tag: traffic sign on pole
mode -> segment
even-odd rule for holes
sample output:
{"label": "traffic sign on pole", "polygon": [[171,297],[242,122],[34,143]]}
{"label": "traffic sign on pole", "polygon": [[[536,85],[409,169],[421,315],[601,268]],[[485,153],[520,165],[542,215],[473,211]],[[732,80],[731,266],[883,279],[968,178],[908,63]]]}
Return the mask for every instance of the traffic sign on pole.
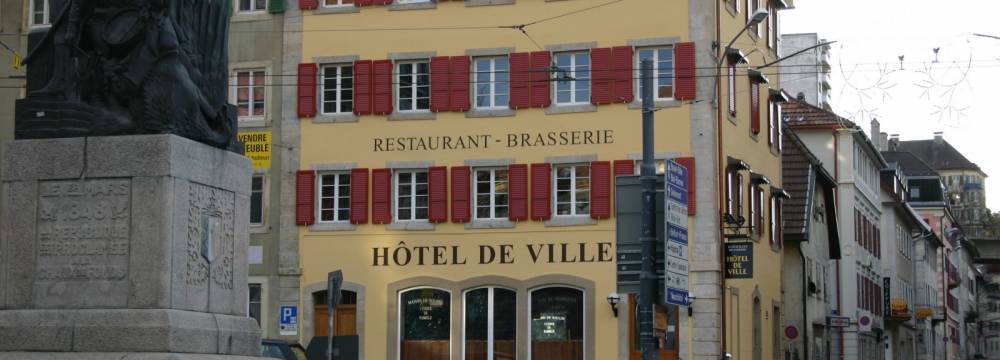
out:
{"label": "traffic sign on pole", "polygon": [[674,305],[689,306],[688,287],[689,270],[688,263],[688,197],[687,168],[673,161],[668,161],[667,166],[665,186],[666,194],[665,199],[666,235],[665,248],[665,286],[666,302]]}

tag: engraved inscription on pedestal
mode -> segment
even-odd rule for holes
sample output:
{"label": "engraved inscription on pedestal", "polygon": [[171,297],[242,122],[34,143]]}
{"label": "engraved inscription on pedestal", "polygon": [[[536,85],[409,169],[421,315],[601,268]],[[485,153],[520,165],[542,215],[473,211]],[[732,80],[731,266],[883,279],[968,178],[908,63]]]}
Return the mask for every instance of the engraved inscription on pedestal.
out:
{"label": "engraved inscription on pedestal", "polygon": [[187,254],[187,285],[204,286],[211,280],[215,286],[225,289],[233,289],[233,278],[235,227],[235,193],[191,182],[189,191],[188,231]]}
{"label": "engraved inscription on pedestal", "polygon": [[[39,181],[37,224],[37,262],[35,281],[36,303],[44,307],[83,306],[125,306],[123,297],[128,291],[131,185],[128,179],[96,179],[71,181]],[[105,299],[77,300],[86,294],[96,295]]]}

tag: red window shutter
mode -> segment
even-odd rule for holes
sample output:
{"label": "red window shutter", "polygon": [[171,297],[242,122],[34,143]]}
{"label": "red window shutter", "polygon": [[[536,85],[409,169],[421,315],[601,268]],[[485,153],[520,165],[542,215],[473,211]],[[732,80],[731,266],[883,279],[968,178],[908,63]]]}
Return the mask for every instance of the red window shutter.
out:
{"label": "red window shutter", "polygon": [[450,100],[451,96],[450,85],[450,73],[451,69],[450,62],[450,58],[446,56],[431,57],[430,65],[431,87],[430,110],[434,112],[447,111],[450,109]]}
{"label": "red window shutter", "polygon": [[315,183],[316,173],[311,170],[304,170],[296,172],[296,225],[312,225],[315,221],[315,210],[314,206],[315,200]]}
{"label": "red window shutter", "polygon": [[634,101],[633,70],[633,48],[629,46],[612,47],[612,74],[614,79],[613,92],[613,101],[626,103]]}
{"label": "red window shutter", "polygon": [[392,220],[392,169],[374,169],[372,172],[372,224],[389,224]]}
{"label": "red window shutter", "polygon": [[590,205],[591,217],[595,219],[605,219],[610,218],[611,206],[611,163],[607,161],[597,161],[591,163],[591,203]]}
{"label": "red window shutter", "polygon": [[513,164],[508,166],[509,188],[509,217],[511,221],[528,220],[528,172],[527,165],[523,164]]}
{"label": "red window shutter", "polygon": [[509,104],[512,109],[526,108],[530,107],[530,78],[529,74],[530,62],[528,53],[513,53],[509,55],[510,81],[510,95]]}
{"label": "red window shutter", "polygon": [[471,220],[471,205],[470,201],[471,191],[470,167],[466,166],[459,166],[451,168],[451,177],[452,221],[458,223],[463,223]]}
{"label": "red window shutter", "polygon": [[373,62],[373,113],[379,115],[391,114],[393,110],[393,66],[391,60],[377,60]]}
{"label": "red window shutter", "polygon": [[371,114],[372,94],[372,60],[360,60],[354,62],[354,101],[353,112],[357,115],[367,115]]}
{"label": "red window shutter", "polygon": [[674,45],[675,53],[675,65],[676,87],[675,99],[679,100],[694,100],[696,96],[696,58],[695,43],[691,42],[683,42]]}
{"label": "red window shutter", "polygon": [[591,59],[591,102],[596,105],[603,104],[608,104],[612,102],[612,92],[614,81],[612,71],[612,52],[611,48],[595,48],[590,51]]}
{"label": "red window shutter", "polygon": [[357,168],[351,170],[350,215],[350,222],[353,224],[363,224],[368,222],[368,207],[369,169],[365,168]]}
{"label": "red window shutter", "polygon": [[298,71],[298,99],[297,108],[299,117],[306,118],[315,116],[317,108],[316,98],[317,84],[317,74],[318,68],[316,64],[312,63],[299,64]]}
{"label": "red window shutter", "polygon": [[432,223],[439,223],[446,222],[448,218],[447,209],[447,183],[448,179],[447,172],[447,167],[441,166],[439,167],[432,167],[428,169],[428,180],[429,194],[428,199],[429,203],[428,220]]}
{"label": "red window shutter", "polygon": [[470,107],[470,82],[471,60],[470,56],[453,56],[451,59],[451,111],[467,111]]}
{"label": "red window shutter", "polygon": [[750,116],[751,114],[750,130],[753,135],[759,134],[760,130],[760,99],[759,95],[760,89],[760,83],[753,80],[751,80],[750,87]]}
{"label": "red window shutter", "polygon": [[614,172],[615,176],[627,176],[634,175],[635,166],[635,162],[632,160],[614,160]]}
{"label": "red window shutter", "polygon": [[531,84],[531,107],[537,107],[541,108],[548,107],[551,103],[551,89],[550,74],[548,69],[551,65],[551,53],[546,51],[531,52],[530,80]]}
{"label": "red window shutter", "polygon": [[534,220],[547,220],[551,218],[551,188],[552,184],[551,171],[551,165],[547,163],[536,163],[531,165],[531,218]]}
{"label": "red window shutter", "polygon": [[695,157],[680,157],[674,159],[675,162],[687,168],[688,180],[688,215],[696,215],[696,174]]}
{"label": "red window shutter", "polygon": [[304,10],[315,9],[318,7],[318,0],[299,0],[300,9]]}

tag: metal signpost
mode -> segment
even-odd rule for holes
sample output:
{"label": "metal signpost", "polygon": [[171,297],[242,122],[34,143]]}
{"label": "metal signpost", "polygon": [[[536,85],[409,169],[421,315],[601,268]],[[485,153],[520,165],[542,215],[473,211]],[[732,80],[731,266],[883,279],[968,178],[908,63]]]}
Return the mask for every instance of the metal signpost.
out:
{"label": "metal signpost", "polygon": [[679,306],[689,306],[688,287],[689,268],[688,264],[688,183],[687,168],[673,161],[669,161],[666,166],[665,197],[666,229],[667,233],[665,245],[665,298],[667,303]]}
{"label": "metal signpost", "polygon": [[328,331],[327,358],[331,360],[334,359],[333,345],[336,310],[339,305],[341,298],[341,289],[343,281],[343,276],[341,270],[339,270],[328,273],[327,303],[328,311]]}

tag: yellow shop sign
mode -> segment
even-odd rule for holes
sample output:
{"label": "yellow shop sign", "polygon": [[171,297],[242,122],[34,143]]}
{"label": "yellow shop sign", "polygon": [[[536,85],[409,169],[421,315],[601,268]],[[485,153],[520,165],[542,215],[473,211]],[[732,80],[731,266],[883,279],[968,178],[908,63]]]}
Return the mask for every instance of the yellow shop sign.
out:
{"label": "yellow shop sign", "polygon": [[918,318],[929,318],[933,316],[934,312],[932,308],[917,308],[915,313]]}

